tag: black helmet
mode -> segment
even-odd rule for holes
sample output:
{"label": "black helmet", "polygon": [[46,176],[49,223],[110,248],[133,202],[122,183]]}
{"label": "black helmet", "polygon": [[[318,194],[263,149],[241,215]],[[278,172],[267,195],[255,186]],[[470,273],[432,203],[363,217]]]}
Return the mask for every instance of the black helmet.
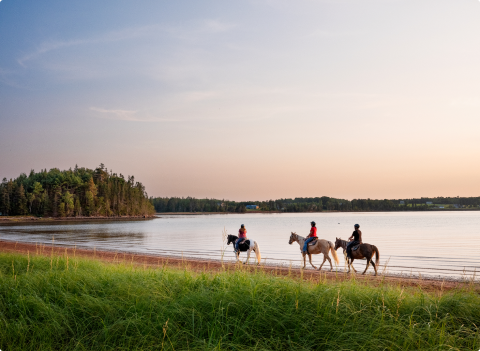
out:
{"label": "black helmet", "polygon": [[241,224],[242,229],[244,226],[244,224]]}
{"label": "black helmet", "polygon": [[359,224],[355,224],[354,226],[355,228],[359,228],[361,226]]}
{"label": "black helmet", "polygon": [[315,226],[316,224],[313,220],[311,223],[312,226]]}

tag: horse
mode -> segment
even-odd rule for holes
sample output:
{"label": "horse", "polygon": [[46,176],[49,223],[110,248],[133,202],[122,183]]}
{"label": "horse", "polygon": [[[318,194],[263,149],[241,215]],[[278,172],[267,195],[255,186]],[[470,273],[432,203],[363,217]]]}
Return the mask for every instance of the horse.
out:
{"label": "horse", "polygon": [[[333,268],[332,262],[329,256],[328,251],[330,250],[337,265],[339,262],[337,254],[334,248],[334,244],[330,241],[322,239],[318,239],[314,245],[307,245],[307,251],[310,263],[316,270],[316,266],[313,265],[311,257],[312,254],[316,254],[323,253],[324,257],[323,261],[319,269],[320,271],[327,258],[331,267],[330,272]],[[303,270],[306,266],[306,254],[302,252],[302,251],[306,238],[303,237],[291,231],[291,235],[289,241],[290,246],[293,242],[297,242],[300,246],[300,249],[302,253],[304,262]]]}
{"label": "horse", "polygon": [[[247,238],[244,242],[239,245],[239,251],[243,252],[247,250],[247,259],[244,264],[247,264],[252,250],[255,252],[257,260],[257,265],[260,265],[261,257],[261,255],[259,247],[256,241],[251,240]],[[229,244],[232,243],[235,245],[235,243],[238,238],[237,236],[233,235],[229,235],[227,236],[228,242],[227,240],[227,245],[231,245]],[[236,252],[236,258],[237,262],[241,262],[239,258],[239,252]],[[246,243],[248,240],[249,244]]]}
{"label": "horse", "polygon": [[[352,249],[351,254],[352,257],[350,261],[347,257],[346,249],[348,244],[348,242],[340,238],[336,238],[335,246],[335,250],[341,247],[343,248],[346,261],[349,269],[347,273],[351,272],[350,271],[350,267],[352,267],[355,273],[357,272],[353,266],[354,259],[362,259],[367,258],[367,263],[366,268],[362,274],[364,275],[369,267],[370,263],[373,265],[375,272],[375,276],[377,276],[377,267],[379,264],[380,257],[378,248],[374,245],[368,244],[359,244],[358,250],[353,251]],[[375,252],[375,264],[372,259]]]}

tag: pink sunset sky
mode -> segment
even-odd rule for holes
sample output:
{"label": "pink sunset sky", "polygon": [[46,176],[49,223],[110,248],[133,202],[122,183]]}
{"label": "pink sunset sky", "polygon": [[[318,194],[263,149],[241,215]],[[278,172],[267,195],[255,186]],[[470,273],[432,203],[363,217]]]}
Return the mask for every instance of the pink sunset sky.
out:
{"label": "pink sunset sky", "polygon": [[32,169],[81,167],[96,168],[101,162],[118,174],[133,175],[146,186],[149,196],[185,196],[247,200],[325,196],[344,198],[404,198],[428,196],[480,196],[480,2],[476,0],[417,0],[199,1],[114,1],[50,2],[2,0],[0,10],[0,177],[13,178]]}

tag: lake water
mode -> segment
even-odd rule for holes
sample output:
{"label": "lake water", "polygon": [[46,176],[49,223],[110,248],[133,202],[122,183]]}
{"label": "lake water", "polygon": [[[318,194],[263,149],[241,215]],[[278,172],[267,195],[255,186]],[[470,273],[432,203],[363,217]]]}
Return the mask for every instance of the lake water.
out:
{"label": "lake water", "polygon": [[[309,213],[201,215],[162,215],[152,220],[67,222],[20,224],[0,224],[0,240],[52,244],[52,237],[56,245],[73,246],[107,250],[214,259],[220,259],[223,245],[222,232],[224,227],[229,234],[237,234],[240,224],[245,224],[249,238],[256,240],[261,249],[262,263],[299,266],[301,258],[298,243],[288,244],[291,231],[306,237],[310,228],[310,221],[316,221],[319,237],[334,242],[336,237],[347,239],[351,234],[355,223],[360,223],[364,242],[376,245],[379,249],[382,266],[381,270],[385,269],[390,273],[452,277],[471,277],[480,267],[480,212],[453,212],[337,213]],[[224,255],[224,260],[234,260],[233,248],[228,245]],[[317,266],[323,261],[323,255],[314,255],[313,261]],[[366,261],[355,261],[356,270],[364,269]],[[339,248],[340,270],[344,268],[342,250]]]}

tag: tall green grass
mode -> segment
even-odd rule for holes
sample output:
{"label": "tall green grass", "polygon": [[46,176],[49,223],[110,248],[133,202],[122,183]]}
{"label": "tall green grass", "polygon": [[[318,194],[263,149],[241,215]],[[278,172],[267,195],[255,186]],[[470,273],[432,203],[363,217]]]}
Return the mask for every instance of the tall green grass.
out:
{"label": "tall green grass", "polygon": [[324,282],[312,283],[255,272],[194,273],[186,270],[174,270],[163,267],[152,269],[127,264],[111,265],[92,260],[81,260],[70,257],[31,257],[0,253],[0,350],[4,350],[264,350],[479,350],[480,298],[474,291],[459,291],[434,296],[418,290],[404,290],[391,286],[369,287],[354,281],[339,283]]}

